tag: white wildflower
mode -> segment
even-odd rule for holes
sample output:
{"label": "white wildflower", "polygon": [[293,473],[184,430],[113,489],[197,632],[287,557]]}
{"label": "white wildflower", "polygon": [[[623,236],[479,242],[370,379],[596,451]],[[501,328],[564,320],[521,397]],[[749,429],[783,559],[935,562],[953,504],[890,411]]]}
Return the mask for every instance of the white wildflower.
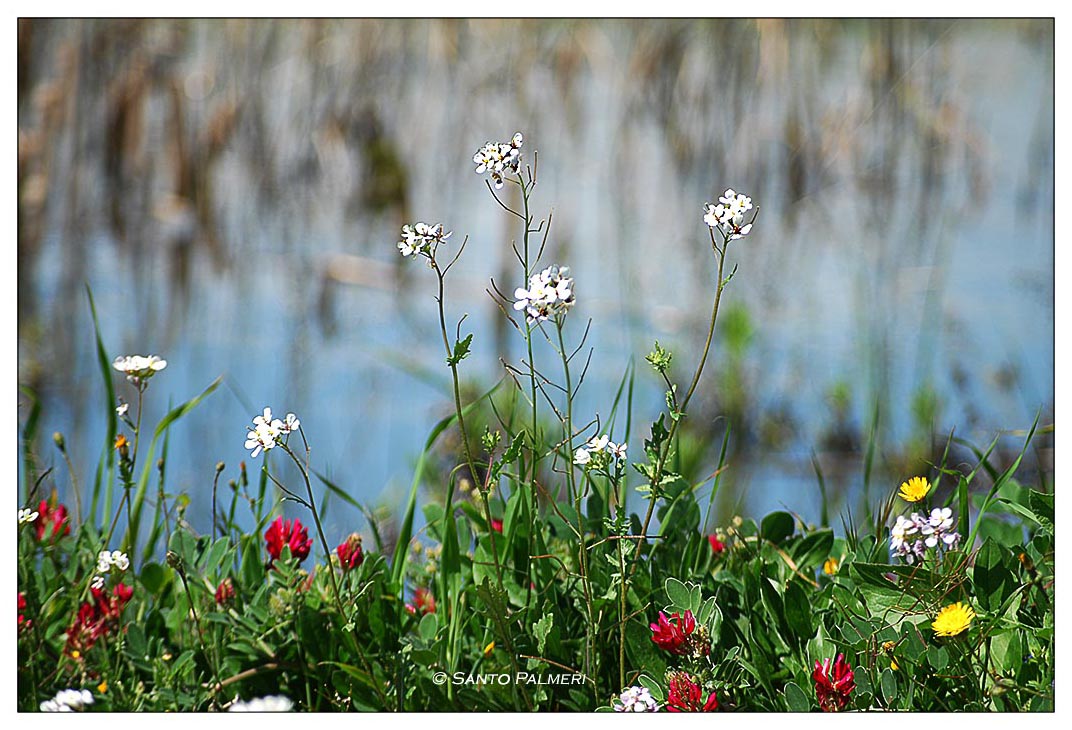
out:
{"label": "white wildflower", "polygon": [[574,464],[583,466],[589,463],[591,459],[591,455],[588,449],[581,447],[576,450],[574,458]]}
{"label": "white wildflower", "polygon": [[405,257],[420,255],[431,258],[437,246],[447,241],[453,232],[445,232],[442,223],[431,225],[421,222],[411,225],[403,225],[401,235],[402,240],[397,244],[400,253]]}
{"label": "white wildflower", "polygon": [[138,355],[118,356],[113,363],[113,368],[126,374],[127,380],[139,387],[156,373],[164,369],[167,365],[167,361],[162,359],[155,355],[144,356]]}
{"label": "white wildflower", "polygon": [[528,289],[517,288],[514,293],[515,299],[514,310],[524,310],[528,322],[543,321],[563,315],[576,303],[573,288],[573,279],[568,276],[570,268],[553,265],[530,277]]}
{"label": "white wildflower", "polygon": [[617,444],[610,442],[607,447],[609,452],[614,459],[620,461],[626,460],[627,456],[627,444],[625,443]]}
{"label": "white wildflower", "polygon": [[66,689],[58,692],[54,698],[41,703],[39,708],[43,712],[65,712],[80,711],[86,706],[94,704],[94,698],[88,690]]}
{"label": "white wildflower", "polygon": [[103,590],[105,584],[105,580],[104,575],[95,575],[91,582],[91,588],[98,590]]}
{"label": "white wildflower", "polygon": [[487,173],[491,179],[496,189],[501,189],[504,183],[503,174],[508,173],[517,174],[521,162],[520,149],[523,143],[523,135],[517,131],[509,143],[502,143],[488,142],[474,154],[473,161],[477,166],[475,172],[479,174]]}
{"label": "white wildflower", "polygon": [[588,448],[594,451],[604,451],[610,442],[608,436],[604,434],[604,435],[597,437],[593,437],[588,443]]}
{"label": "white wildflower", "polygon": [[288,698],[284,696],[267,696],[262,698],[257,698],[247,701],[243,701],[236,697],[234,701],[228,709],[229,712],[290,712],[293,708],[293,702]]}
{"label": "white wildflower", "polygon": [[744,217],[747,212],[753,209],[752,199],[729,188],[719,199],[719,205],[708,203],[704,206],[705,214],[703,220],[710,227],[718,230],[728,240],[739,239],[749,234],[752,228],[752,222],[744,223]]}
{"label": "white wildflower", "polygon": [[25,524],[34,522],[39,517],[39,513],[29,508],[18,509],[18,524]]}
{"label": "white wildflower", "polygon": [[115,408],[117,416],[121,418],[126,416],[129,409],[129,404],[124,402],[120,401],[120,405]]}
{"label": "white wildflower", "polygon": [[633,686],[623,691],[614,704],[614,710],[617,712],[656,712],[658,709],[658,704],[646,687],[638,686]]}

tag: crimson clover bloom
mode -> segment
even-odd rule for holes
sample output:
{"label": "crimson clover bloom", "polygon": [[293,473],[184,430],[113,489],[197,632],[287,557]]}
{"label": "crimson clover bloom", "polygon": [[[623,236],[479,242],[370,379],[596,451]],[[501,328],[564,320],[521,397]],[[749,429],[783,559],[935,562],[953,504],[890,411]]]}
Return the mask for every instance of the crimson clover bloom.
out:
{"label": "crimson clover bloom", "polygon": [[39,517],[33,523],[37,541],[47,540],[52,541],[69,534],[70,528],[67,509],[62,503],[52,507],[47,500],[42,500],[38,508]]}
{"label": "crimson clover bloom", "polygon": [[364,559],[362,547],[362,537],[357,533],[351,533],[344,542],[337,546],[336,550],[341,566],[344,571],[349,571],[359,566],[363,563]]}
{"label": "crimson clover bloom", "polygon": [[308,557],[313,542],[308,536],[308,531],[297,518],[292,521],[284,521],[280,515],[269,527],[265,534],[266,547],[270,557],[269,564],[280,557],[284,545],[289,546],[291,555],[301,561]]}
{"label": "crimson clover bloom", "polygon": [[718,706],[716,692],[711,692],[705,699],[702,687],[687,674],[683,672],[672,672],[669,676],[669,688],[666,709],[670,712],[711,712],[716,710]]}
{"label": "crimson clover bloom", "polygon": [[503,520],[492,518],[491,521],[491,527],[495,532],[502,533],[503,531]]}
{"label": "crimson clover bloom", "polygon": [[434,596],[431,591],[423,587],[419,587],[415,590],[412,604],[406,603],[405,608],[410,614],[415,615],[419,614],[423,615],[436,612],[436,604]]}
{"label": "crimson clover bloom", "polygon": [[844,654],[838,654],[835,660],[827,659],[816,661],[812,677],[815,683],[816,692],[820,708],[826,712],[835,712],[845,708],[855,687],[853,671],[844,658]]}
{"label": "crimson clover bloom", "polygon": [[19,631],[32,628],[33,623],[31,618],[25,615],[27,608],[27,601],[24,592],[18,592],[18,627]]}
{"label": "crimson clover bloom", "polygon": [[656,645],[674,655],[685,655],[690,653],[688,638],[696,629],[696,622],[691,610],[686,610],[683,617],[675,611],[668,620],[664,612],[660,611],[658,621],[649,625],[653,632],[652,640]]}
{"label": "crimson clover bloom", "polygon": [[712,549],[713,553],[717,555],[722,553],[725,549],[725,544],[719,540],[717,536],[712,534],[708,536],[708,540]]}
{"label": "crimson clover bloom", "polygon": [[228,577],[219,584],[215,592],[215,600],[216,604],[222,607],[230,604],[233,600],[235,596],[235,588],[232,580]]}
{"label": "crimson clover bloom", "polygon": [[122,583],[114,587],[111,594],[106,593],[103,588],[91,587],[92,602],[83,602],[80,606],[73,624],[66,632],[67,640],[65,651],[70,657],[79,658],[82,652],[87,651],[101,636],[105,636],[118,626],[120,615],[133,594],[133,588]]}

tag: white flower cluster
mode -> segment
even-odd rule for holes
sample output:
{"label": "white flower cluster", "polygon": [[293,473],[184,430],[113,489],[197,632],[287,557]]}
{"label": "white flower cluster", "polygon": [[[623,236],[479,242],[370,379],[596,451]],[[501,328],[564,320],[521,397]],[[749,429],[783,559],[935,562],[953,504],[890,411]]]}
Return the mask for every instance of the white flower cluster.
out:
{"label": "white flower cluster", "polygon": [[54,698],[40,703],[41,712],[68,712],[81,711],[84,707],[94,704],[94,698],[88,690],[66,689],[58,692]]}
{"label": "white flower cluster", "polygon": [[480,174],[488,173],[496,189],[501,189],[503,185],[503,174],[508,172],[516,174],[519,170],[521,159],[520,154],[523,138],[521,133],[517,132],[509,143],[502,143],[488,142],[475,153],[473,161],[477,166],[475,173]]}
{"label": "white flower cluster", "polygon": [[18,509],[18,524],[25,524],[33,522],[39,517],[39,513],[36,511],[29,508]]}
{"label": "white flower cluster", "polygon": [[954,550],[959,544],[961,537],[953,528],[952,508],[934,508],[928,517],[914,512],[907,518],[900,514],[890,532],[890,546],[893,553],[910,564],[923,559],[927,548],[939,548],[943,550]]}
{"label": "white flower cluster", "polygon": [[627,459],[627,443],[616,444],[610,441],[606,434],[598,437],[594,437],[583,447],[576,449],[573,462],[578,465],[585,466],[592,462],[594,456],[605,453],[616,462]]}
{"label": "white flower cluster", "polygon": [[120,572],[125,572],[129,567],[129,560],[127,555],[119,550],[109,551],[105,550],[100,552],[98,556],[97,572],[102,574],[109,572],[111,568],[115,567]]}
{"label": "white flower cluster", "polygon": [[115,369],[126,374],[127,380],[134,384],[139,386],[146,381],[156,373],[164,369],[167,365],[167,361],[160,358],[155,355],[144,356],[138,355],[118,356],[112,364]]}
{"label": "white flower cluster", "polygon": [[749,233],[752,227],[752,223],[744,224],[744,214],[753,208],[751,198],[745,195],[737,193],[730,187],[720,199],[717,206],[709,203],[705,205],[705,215],[703,220],[709,227],[718,229],[724,236],[728,236],[730,240],[741,238]]}
{"label": "white flower cluster", "polygon": [[243,447],[252,450],[251,458],[255,458],[263,451],[272,450],[281,437],[288,434],[300,427],[300,420],[292,413],[287,414],[285,420],[273,419],[270,407],[265,407],[262,414],[253,418],[254,428],[248,428],[247,439]]}
{"label": "white flower cluster", "polygon": [[658,709],[658,704],[646,687],[638,686],[633,686],[623,691],[614,703],[614,710],[617,712],[656,712]]}
{"label": "white flower cluster", "polygon": [[257,698],[247,701],[242,701],[237,696],[228,709],[229,712],[290,712],[293,708],[293,702],[288,698],[284,696],[268,696],[261,698]]}
{"label": "white flower cluster", "polygon": [[527,322],[543,321],[566,313],[575,303],[573,288],[573,279],[568,276],[570,268],[553,265],[531,276],[529,282],[529,289],[517,288],[514,293],[515,299],[514,310],[526,310]]}
{"label": "white flower cluster", "polygon": [[422,222],[418,222],[412,225],[403,225],[401,235],[402,240],[396,245],[404,257],[423,255],[430,258],[436,246],[444,242],[451,236],[453,232],[445,232],[442,223],[431,225]]}

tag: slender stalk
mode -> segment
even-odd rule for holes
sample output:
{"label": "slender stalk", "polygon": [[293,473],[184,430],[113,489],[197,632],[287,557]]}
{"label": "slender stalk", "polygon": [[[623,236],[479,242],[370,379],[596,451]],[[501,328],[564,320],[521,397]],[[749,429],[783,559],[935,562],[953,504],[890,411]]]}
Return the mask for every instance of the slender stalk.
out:
{"label": "slender stalk", "polygon": [[[525,336],[530,378],[531,424],[530,436],[532,443],[529,488],[522,490],[526,503],[529,519],[527,554],[531,555],[537,527],[538,500],[536,490],[536,483],[539,458],[537,399],[536,377],[532,343],[532,323],[526,323]],[[526,185],[523,178],[519,176],[523,202],[524,220],[523,251],[524,284],[527,288],[531,276],[532,264],[530,260],[530,232],[532,220],[529,204],[529,195],[532,187]],[[530,559],[527,569],[529,573],[526,591],[526,609],[530,604],[533,582],[531,573],[532,567]]]}
{"label": "slender stalk", "polygon": [[[313,494],[307,468],[285,442],[279,440],[278,445],[291,457],[301,474],[307,490],[309,510],[312,514],[319,538],[327,560],[328,572],[337,608],[343,620],[347,620],[348,615],[342,601],[334,568],[331,563],[331,551],[324,532]],[[343,633],[350,637],[351,643],[370,678],[381,701],[386,707],[386,698],[375,677],[371,667],[362,649],[349,630]],[[306,444],[306,453],[308,458],[308,444]],[[304,433],[302,437],[304,442]]]}
{"label": "slender stalk", "polygon": [[637,546],[636,552],[630,570],[630,577],[634,576],[647,541],[646,536],[658,497],[658,491],[667,460],[671,451],[673,442],[688,405],[696,389],[704,368],[712,343],[722,293],[725,286],[724,275],[725,252],[730,238],[725,235],[721,249],[715,240],[713,229],[710,230],[712,246],[718,260],[717,275],[717,286],[714,298],[707,336],[700,360],[696,369],[689,388],[678,409],[682,416],[673,420],[666,441],[666,447],[661,454],[652,480],[649,504],[641,530],[641,539]]}

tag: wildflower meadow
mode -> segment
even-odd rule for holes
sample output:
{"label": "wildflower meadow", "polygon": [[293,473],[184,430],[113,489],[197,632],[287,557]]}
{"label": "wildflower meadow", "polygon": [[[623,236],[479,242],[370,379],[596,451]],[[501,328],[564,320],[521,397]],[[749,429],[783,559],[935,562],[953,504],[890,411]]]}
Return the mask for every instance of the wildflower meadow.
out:
{"label": "wildflower meadow", "polygon": [[[1048,485],[1021,481],[1020,461],[1047,423],[1024,424],[1019,453],[1005,461],[991,444],[970,445],[972,464],[936,460],[890,484],[872,484],[868,513],[829,516],[824,491],[821,521],[812,524],[787,509],[752,518],[712,510],[726,471],[729,431],[698,483],[685,475],[686,442],[680,437],[694,399],[721,364],[714,337],[728,300],[749,281],[749,250],[764,246],[765,222],[780,215],[731,181],[710,179],[711,199],[694,201],[694,265],[710,271],[707,323],[695,362],[681,363],[676,342],[651,342],[640,367],[627,371],[615,396],[593,413],[575,403],[594,356],[585,340],[607,322],[577,320],[574,305],[593,293],[583,272],[545,254],[555,231],[549,202],[540,199],[540,171],[562,161],[541,159],[527,134],[480,145],[457,183],[486,187],[486,203],[509,226],[514,265],[507,279],[489,270],[486,288],[523,353],[486,392],[473,394],[463,379],[474,341],[484,337],[452,303],[454,265],[466,254],[467,237],[447,221],[406,223],[397,241],[382,241],[413,269],[411,296],[435,299],[439,367],[451,382],[452,412],[429,429],[395,533],[387,535],[341,479],[328,476],[306,431],[319,414],[267,392],[232,437],[249,451],[240,465],[203,453],[204,482],[195,494],[175,493],[169,481],[168,440],[192,410],[209,407],[218,378],[150,424],[141,415],[169,375],[167,355],[114,353],[106,322],[87,287],[100,380],[98,418],[107,428],[96,471],[68,476],[61,496],[57,469],[41,469],[31,418],[24,426],[18,518],[18,708],[30,712],[506,711],[641,712],[1053,711],[1054,707],[1054,496]],[[327,498],[359,508],[370,518],[343,531],[325,529]],[[632,402],[633,383],[643,378],[659,384],[666,397],[661,413],[643,414]],[[207,521],[186,513],[190,499],[207,506]],[[65,437],[56,433],[52,445],[65,457]],[[446,467],[432,457],[448,442]],[[943,451],[964,442],[950,432]]]}

